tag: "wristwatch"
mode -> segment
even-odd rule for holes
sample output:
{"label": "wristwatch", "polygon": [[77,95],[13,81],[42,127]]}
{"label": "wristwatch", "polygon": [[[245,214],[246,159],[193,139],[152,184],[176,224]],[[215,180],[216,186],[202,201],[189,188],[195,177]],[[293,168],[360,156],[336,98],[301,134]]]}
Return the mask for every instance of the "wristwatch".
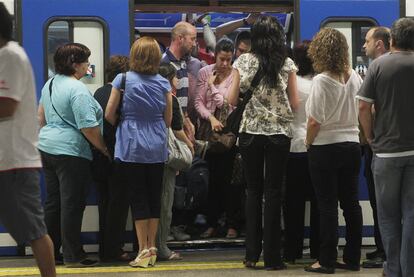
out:
{"label": "wristwatch", "polygon": [[249,24],[246,18],[243,18],[243,22],[244,26],[249,26]]}

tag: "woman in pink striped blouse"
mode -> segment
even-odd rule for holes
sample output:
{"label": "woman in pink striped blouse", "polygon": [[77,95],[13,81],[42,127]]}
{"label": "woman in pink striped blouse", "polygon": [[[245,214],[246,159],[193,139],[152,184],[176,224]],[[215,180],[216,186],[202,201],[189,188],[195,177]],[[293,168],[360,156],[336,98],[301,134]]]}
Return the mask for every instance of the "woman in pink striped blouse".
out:
{"label": "woman in pink striped blouse", "polygon": [[[216,46],[215,53],[216,63],[205,67],[199,71],[197,85],[197,96],[195,102],[195,107],[198,113],[200,120],[206,120],[210,122],[213,131],[221,131],[224,125],[214,116],[216,109],[224,109],[228,105],[227,100],[237,94],[239,87],[240,77],[238,71],[232,68],[231,64],[234,48],[233,42],[225,38],[219,41]],[[235,194],[239,193],[238,189],[230,185],[233,168],[233,164],[236,152],[236,147],[224,153],[217,153],[207,152],[206,159],[209,165],[210,176],[209,187],[209,204],[207,212],[207,217],[208,229],[200,236],[206,238],[214,236],[217,230],[217,221],[222,212],[226,211],[227,227],[227,233],[226,237],[231,238],[237,237],[237,224],[235,218],[240,209],[239,201],[241,197],[235,197]],[[235,108],[230,105],[228,112]]]}

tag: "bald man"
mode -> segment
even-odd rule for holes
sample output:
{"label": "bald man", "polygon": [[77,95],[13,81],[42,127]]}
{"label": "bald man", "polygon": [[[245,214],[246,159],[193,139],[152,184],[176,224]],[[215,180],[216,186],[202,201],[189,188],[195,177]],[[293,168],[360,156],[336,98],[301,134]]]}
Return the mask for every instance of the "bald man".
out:
{"label": "bald man", "polygon": [[[194,137],[195,133],[194,127],[188,115],[195,111],[193,104],[197,77],[198,72],[201,67],[201,62],[197,59],[191,56],[191,52],[196,46],[197,31],[195,27],[187,22],[181,21],[176,24],[172,30],[171,35],[171,43],[163,55],[162,62],[173,64],[177,71],[178,87],[177,85],[176,95],[185,115],[184,124],[184,132],[193,144],[195,141]],[[157,236],[158,258],[162,260],[172,260],[181,259],[178,253],[171,251],[166,245],[166,241],[172,219],[172,201],[167,203],[164,200],[161,204],[160,222]],[[180,240],[187,240],[191,237],[182,231],[182,229],[177,226],[171,228],[175,239]],[[164,194],[163,199],[174,199],[165,195]]]}
{"label": "bald man", "polygon": [[[365,268],[382,268],[384,260],[386,259],[378,222],[377,207],[375,193],[375,186],[371,168],[371,164],[373,153],[369,144],[364,144],[363,146],[365,162],[365,170],[364,174],[365,176],[369,194],[369,198],[373,213],[374,225],[374,234],[376,249],[375,251],[367,253],[366,256],[368,260],[363,262],[362,265]],[[377,26],[370,29],[367,33],[365,38],[365,42],[363,46],[366,56],[373,60],[390,51],[390,31],[388,27]]]}

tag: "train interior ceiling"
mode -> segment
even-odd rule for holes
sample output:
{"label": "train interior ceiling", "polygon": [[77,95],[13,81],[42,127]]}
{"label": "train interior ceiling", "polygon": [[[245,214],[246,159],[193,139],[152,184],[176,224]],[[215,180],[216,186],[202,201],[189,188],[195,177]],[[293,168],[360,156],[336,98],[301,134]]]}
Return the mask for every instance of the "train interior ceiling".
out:
{"label": "train interior ceiling", "polygon": [[[130,1],[130,8],[132,12],[130,23],[134,29],[131,35],[131,42],[139,36],[151,36],[157,39],[161,47],[170,45],[171,30],[176,23],[182,20],[193,21],[202,14],[208,13],[207,19],[214,33],[217,26],[230,21],[244,18],[251,13],[265,13],[277,17],[285,30],[287,43],[291,46],[302,39],[311,39],[311,35],[303,37],[300,33],[298,13],[295,9],[295,4],[293,0],[287,1],[279,0],[257,1],[212,0],[188,1],[164,1],[160,0],[150,1],[135,0],[134,2]],[[95,91],[99,86],[109,80],[104,80],[104,71],[105,61],[108,57],[108,53],[105,53],[105,45],[106,41],[104,27],[98,22],[83,22],[62,20],[53,22],[49,25],[47,42],[48,42],[47,66],[44,71],[46,81],[53,70],[52,57],[56,47],[64,42],[75,41],[84,41],[92,49],[90,76],[94,78],[83,79],[91,91]],[[371,26],[376,25],[375,20],[365,20],[344,22],[340,20],[329,21],[321,23],[321,26],[327,26],[339,29],[346,35],[350,48],[351,63],[354,68],[359,65],[368,65],[368,61],[362,48],[366,32]],[[205,49],[205,44],[203,36],[203,27],[202,23],[196,23],[198,35],[198,46]],[[237,33],[242,30],[248,30],[250,26],[244,26],[226,35],[234,40]],[[92,39],[90,30],[86,31],[88,28],[99,29],[96,37]],[[79,32],[73,32],[73,27],[78,27]]]}
{"label": "train interior ceiling", "polygon": [[[250,13],[263,13],[270,14],[278,18],[282,25],[284,26],[288,41],[293,41],[293,14],[294,10],[293,1],[231,1],[227,0],[215,1],[177,1],[177,5],[170,1],[157,1],[156,5],[153,1],[135,1],[134,12],[134,19],[135,33],[139,35],[147,35],[155,37],[162,45],[169,45],[171,29],[178,21],[183,20],[191,22],[199,16],[203,14],[208,13],[207,19],[214,33],[217,26],[230,21],[244,18]],[[203,27],[201,23],[196,23],[199,47],[205,48],[203,36]],[[236,32],[226,35],[232,39],[234,39]],[[247,30],[249,26],[243,26],[237,30]]]}

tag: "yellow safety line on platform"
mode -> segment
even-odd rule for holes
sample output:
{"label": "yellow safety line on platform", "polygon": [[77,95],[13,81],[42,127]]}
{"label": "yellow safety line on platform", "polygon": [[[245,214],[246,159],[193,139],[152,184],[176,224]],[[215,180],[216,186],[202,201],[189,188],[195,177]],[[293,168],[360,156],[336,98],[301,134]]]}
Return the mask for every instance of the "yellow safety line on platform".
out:
{"label": "yellow safety line on platform", "polygon": [[[158,271],[201,270],[226,269],[241,269],[245,267],[238,261],[236,262],[204,262],[202,263],[198,262],[176,263],[159,263],[156,267],[142,268],[134,268],[127,266],[101,266],[85,268],[66,268],[63,266],[57,266],[57,274],[80,274],[103,273],[139,272],[146,272],[146,273]],[[0,276],[21,276],[36,275],[40,273],[36,267],[16,267],[14,268],[0,268]],[[298,265],[289,265],[289,268],[297,268]],[[304,267],[301,264],[299,267]]]}
{"label": "yellow safety line on platform", "polygon": [[[154,267],[144,268],[134,268],[126,266],[121,266],[99,267],[101,266],[86,268],[73,268],[57,267],[57,274],[77,274],[100,273],[110,273],[133,272],[141,272],[164,271],[191,270],[225,269],[234,269],[243,268],[243,265],[239,262],[225,262],[219,263],[215,262],[209,263],[161,263]],[[14,268],[0,268],[0,276],[21,276],[34,275],[39,274],[38,268],[34,267],[18,267]]]}

